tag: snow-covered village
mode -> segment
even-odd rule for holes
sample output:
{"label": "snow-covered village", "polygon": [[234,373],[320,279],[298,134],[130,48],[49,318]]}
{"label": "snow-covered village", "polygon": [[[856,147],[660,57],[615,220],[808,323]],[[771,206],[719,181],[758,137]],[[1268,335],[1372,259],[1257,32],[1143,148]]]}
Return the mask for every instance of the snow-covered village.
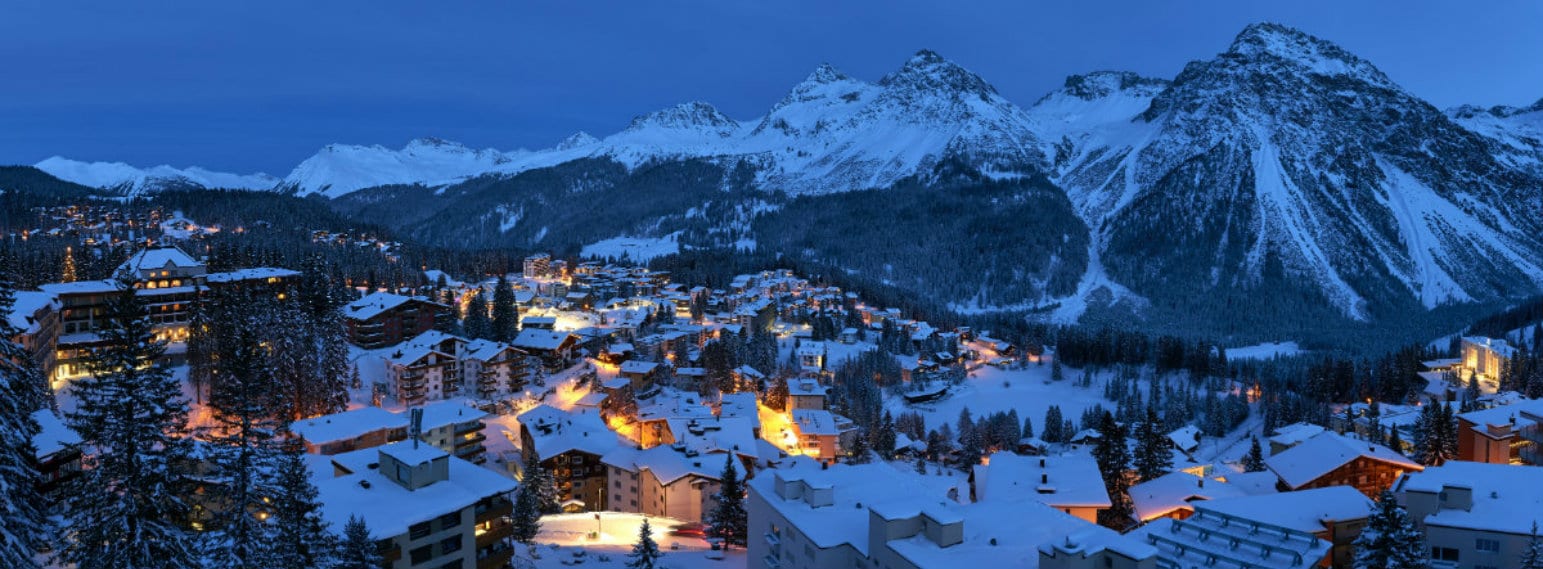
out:
{"label": "snow-covered village", "polygon": [[0,90],[0,569],[1543,569],[1543,99],[1543,2],[1504,0],[1488,4],[1297,2],[709,2],[422,3],[403,0],[224,3],[77,1],[0,6],[0,56],[11,88]]}

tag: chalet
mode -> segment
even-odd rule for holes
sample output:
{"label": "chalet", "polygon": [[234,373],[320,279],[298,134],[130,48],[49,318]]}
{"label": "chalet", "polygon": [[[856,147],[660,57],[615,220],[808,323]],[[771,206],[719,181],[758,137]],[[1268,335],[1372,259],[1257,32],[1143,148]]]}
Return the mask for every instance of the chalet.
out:
{"label": "chalet", "polygon": [[79,447],[82,440],[76,432],[63,423],[59,416],[50,410],[44,409],[32,413],[31,417],[40,429],[33,439],[37,473],[36,486],[39,493],[51,498],[55,491],[72,480],[80,476],[82,472],[82,454]]}
{"label": "chalet", "polygon": [[810,410],[826,410],[827,395],[829,388],[820,384],[815,378],[791,378],[786,380],[788,387],[787,409],[790,411],[803,409]]}
{"label": "chalet", "polygon": [[662,364],[639,360],[628,360],[619,366],[619,376],[627,380],[634,396],[640,398],[646,398],[654,391],[668,368]]}
{"label": "chalet", "polygon": [[1279,454],[1303,442],[1324,432],[1324,427],[1308,423],[1296,423],[1277,428],[1274,435],[1269,438],[1270,450],[1271,455]]}
{"label": "chalet", "polygon": [[827,349],[824,343],[811,341],[809,342],[802,342],[796,351],[797,358],[801,369],[807,372],[817,372],[825,370]]}
{"label": "chalet", "polygon": [[760,390],[767,378],[765,374],[748,365],[742,365],[730,371],[731,377],[735,383],[745,389]]}
{"label": "chalet", "polygon": [[485,399],[504,393],[516,393],[524,389],[536,365],[526,353],[510,345],[489,340],[474,340],[465,344],[461,360],[461,369],[463,376],[463,384],[475,385],[476,394]]}
{"label": "chalet", "polygon": [[393,346],[435,328],[450,317],[450,308],[420,296],[406,296],[382,292],[376,292],[346,305],[341,309],[351,343],[363,349],[376,349]]}
{"label": "chalet", "polygon": [[560,498],[566,509],[574,511],[599,511],[607,509],[605,501],[607,471],[600,458],[626,443],[604,423],[598,413],[584,411],[568,412],[543,404],[518,415],[517,421],[520,425],[521,451],[524,461],[535,460],[556,479]]}
{"label": "chalet", "polygon": [[1499,464],[1520,464],[1543,466],[1543,400],[1523,400],[1515,403],[1458,415],[1458,460]]}
{"label": "chalet", "polygon": [[521,320],[521,329],[528,329],[555,330],[556,322],[556,317],[552,316],[527,316]]}
{"label": "chalet", "polygon": [[1265,465],[1280,478],[1281,489],[1295,491],[1333,486],[1350,486],[1369,497],[1374,497],[1390,487],[1403,473],[1421,471],[1423,467],[1399,453],[1378,444],[1356,440],[1333,432],[1323,432],[1280,454],[1268,457]]}
{"label": "chalet", "polygon": [[717,504],[713,497],[721,489],[721,476],[726,464],[737,471],[742,480],[748,475],[739,460],[730,460],[727,453],[705,454],[682,445],[657,446],[644,450],[623,446],[603,457],[608,481],[607,507],[612,511],[631,512],[701,523]]}
{"label": "chalet", "polygon": [[534,328],[522,329],[511,345],[540,359],[547,372],[554,372],[567,367],[572,360],[578,337],[568,332],[559,332]]}

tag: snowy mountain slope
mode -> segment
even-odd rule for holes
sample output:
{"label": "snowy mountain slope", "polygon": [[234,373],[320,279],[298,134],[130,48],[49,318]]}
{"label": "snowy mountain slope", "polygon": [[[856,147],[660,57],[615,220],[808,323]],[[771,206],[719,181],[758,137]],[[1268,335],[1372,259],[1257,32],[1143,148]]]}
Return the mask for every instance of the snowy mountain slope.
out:
{"label": "snowy mountain slope", "polygon": [[1474,132],[1504,143],[1502,160],[1518,168],[1530,169],[1536,172],[1543,172],[1543,98],[1531,105],[1523,108],[1500,106],[1484,109],[1467,105],[1448,110],[1447,114],[1458,123]]}
{"label": "snowy mountain slope", "polygon": [[755,166],[762,186],[794,194],[823,193],[890,186],[901,179],[924,172],[945,158],[962,158],[995,175],[1018,176],[1041,172],[1048,166],[1041,143],[1028,126],[1027,115],[978,76],[932,52],[923,50],[876,84],[854,79],[822,64],[759,120],[736,121],[706,103],[692,102],[636,117],[626,129],[599,140],[582,132],[550,149],[532,152],[473,151],[452,143],[416,141],[401,151],[372,147],[332,145],[301,164],[284,181],[302,194],[318,192],[333,198],[366,187],[390,184],[443,184],[486,173],[509,175],[583,158],[608,158],[632,167],[651,162],[708,158]]}
{"label": "snowy mountain slope", "polygon": [[83,162],[55,156],[37,163],[35,167],[60,179],[91,187],[111,190],[132,196],[173,188],[204,188],[266,190],[272,189],[279,183],[278,179],[263,173],[244,175],[210,171],[196,166],[180,169],[165,165],[142,169],[119,162]]}
{"label": "snowy mountain slope", "polygon": [[[1097,233],[1094,242],[1111,278],[1146,296],[1190,295],[1265,288],[1306,286],[1345,316],[1359,320],[1372,319],[1376,308],[1409,296],[1427,308],[1450,302],[1503,298],[1543,289],[1543,210],[1537,177],[1504,161],[1502,144],[1469,131],[1392,82],[1372,65],[1330,43],[1278,25],[1262,24],[1246,28],[1227,51],[1208,61],[1191,62],[1167,87],[1152,95],[1155,82],[1092,90],[1092,103],[1071,87],[1047,97],[1029,111],[1042,133],[1060,133],[1054,177]],[[1151,104],[1126,120],[1120,116],[1137,108],[1148,94]]]}

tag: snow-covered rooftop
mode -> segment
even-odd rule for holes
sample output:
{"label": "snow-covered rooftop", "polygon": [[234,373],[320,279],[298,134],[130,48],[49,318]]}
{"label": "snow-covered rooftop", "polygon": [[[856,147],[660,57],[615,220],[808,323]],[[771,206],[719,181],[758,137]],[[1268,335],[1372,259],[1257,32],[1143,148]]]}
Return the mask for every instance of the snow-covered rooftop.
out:
{"label": "snow-covered rooftop", "polygon": [[974,487],[977,500],[997,500],[1024,497],[1055,507],[1080,507],[1109,508],[1111,502],[1095,460],[1091,456],[1071,455],[1029,457],[1007,452],[999,452],[991,455],[986,464],[974,466]]}
{"label": "snow-covered rooftop", "polygon": [[609,429],[596,411],[579,407],[571,412],[560,410],[545,403],[520,414],[517,419],[524,433],[529,433],[534,444],[537,456],[546,459],[562,453],[575,450],[601,456],[610,452],[623,443],[619,435]]}
{"label": "snow-covered rooftop", "polygon": [[1208,510],[1304,532],[1315,533],[1325,530],[1325,522],[1339,522],[1363,519],[1368,516],[1373,501],[1350,486],[1331,486],[1300,491],[1217,499],[1195,503],[1196,511]]}
{"label": "snow-covered rooftop", "polygon": [[118,281],[110,279],[102,280],[89,280],[66,283],[51,283],[40,285],[39,289],[45,292],[57,295],[101,293],[120,291],[124,288]]}
{"label": "snow-covered rooftop", "polygon": [[1374,443],[1356,440],[1333,432],[1323,432],[1279,454],[1268,457],[1265,464],[1289,487],[1298,488],[1321,477],[1330,472],[1361,457],[1399,466],[1411,470],[1421,470],[1423,466],[1388,448]]}
{"label": "snow-covered rooftop", "polygon": [[567,332],[559,332],[550,330],[531,328],[522,329],[512,344],[516,347],[527,349],[546,350],[555,350],[561,347],[572,335]]}
{"label": "snow-covered rooftop", "polygon": [[786,380],[788,385],[788,391],[790,396],[826,396],[829,388],[821,384],[817,379],[811,378],[790,378]]}
{"label": "snow-covered rooftop", "polygon": [[131,256],[118,267],[118,271],[137,271],[170,268],[196,268],[203,267],[203,263],[196,260],[179,248],[171,246],[169,247],[157,247],[144,249]]}
{"label": "snow-covered rooftop", "polygon": [[792,420],[801,435],[838,435],[839,433],[834,416],[830,412],[823,410],[797,409],[791,412]]}
{"label": "snow-covered rooftop", "polygon": [[1245,490],[1218,480],[1210,480],[1180,471],[1170,473],[1149,481],[1137,484],[1130,488],[1129,492],[1135,507],[1135,515],[1138,520],[1147,520],[1166,515],[1177,510],[1193,511],[1192,503],[1197,501],[1244,496],[1249,495]]}
{"label": "snow-covered rooftop", "polygon": [[24,333],[34,333],[38,331],[38,322],[34,316],[39,312],[47,307],[57,311],[60,307],[57,297],[53,294],[47,292],[31,291],[14,291],[14,302],[7,317],[12,327]]}
{"label": "snow-covered rooftop", "polygon": [[406,427],[406,421],[401,416],[378,407],[362,407],[362,408],[296,421],[291,424],[290,429],[313,444],[321,444],[335,441],[350,440],[375,431],[397,427]]}
{"label": "snow-covered rooftop", "polygon": [[1440,466],[1430,467],[1423,471],[1405,474],[1395,486],[1395,492],[1417,492],[1440,494],[1450,487],[1471,490],[1471,505],[1466,508],[1441,508],[1423,519],[1424,524],[1486,531],[1525,534],[1529,532],[1533,523],[1543,523],[1543,467],[1456,461],[1450,461]]}
{"label": "snow-covered rooftop", "polygon": [[1543,399],[1524,399],[1514,403],[1499,406],[1488,409],[1459,414],[1460,419],[1479,426],[1496,425],[1510,425],[1514,420],[1516,429],[1528,427],[1543,421]]}
{"label": "snow-covered rooftop", "polygon": [[69,446],[81,444],[82,440],[76,432],[63,423],[59,416],[47,409],[42,409],[31,414],[31,418],[41,429],[32,440],[37,458],[47,457],[64,450]]}
{"label": "snow-covered rooftop", "polygon": [[225,272],[209,273],[206,277],[207,281],[213,283],[237,282],[239,281],[300,276],[300,272],[288,269],[268,267],[256,267]]}
{"label": "snow-covered rooftop", "polygon": [[384,292],[374,292],[347,305],[342,314],[347,318],[362,320],[368,320],[413,300],[424,302],[430,302],[425,297],[413,297]]}
{"label": "snow-covered rooftop", "polygon": [[[367,449],[333,457],[335,463],[353,465],[347,466],[354,474],[316,480],[322,516],[329,522],[333,531],[340,533],[351,515],[364,519],[374,539],[382,539],[407,533],[409,527],[470,506],[485,498],[511,492],[518,486],[514,481],[495,472],[455,457],[449,457],[449,478],[413,490],[409,490],[367,465],[379,463],[376,457],[382,449]],[[434,449],[433,445],[421,444],[420,448]]]}

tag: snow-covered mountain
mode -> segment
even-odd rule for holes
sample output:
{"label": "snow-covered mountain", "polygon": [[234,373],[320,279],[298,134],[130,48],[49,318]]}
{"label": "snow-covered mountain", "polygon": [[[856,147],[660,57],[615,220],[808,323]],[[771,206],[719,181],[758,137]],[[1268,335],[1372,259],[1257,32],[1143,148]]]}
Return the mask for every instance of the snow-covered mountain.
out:
{"label": "snow-covered mountain", "polygon": [[244,175],[210,171],[196,166],[181,169],[166,165],[143,169],[119,162],[83,162],[55,156],[37,163],[35,167],[60,179],[91,187],[105,189],[131,196],[175,188],[205,188],[259,190],[271,190],[279,183],[278,179],[263,173]]}
{"label": "snow-covered mountain", "polygon": [[1537,173],[1506,163],[1504,143],[1474,133],[1395,84],[1371,64],[1330,43],[1283,26],[1259,23],[1244,30],[1227,51],[1210,60],[1192,62],[1162,91],[1153,93],[1156,82],[1106,80],[1100,89],[1065,89],[1044,99],[1030,111],[1045,132],[1060,132],[1055,178],[1096,233],[1094,248],[1111,278],[1143,294],[1198,295],[1277,285],[1310,289],[1350,319],[1366,320],[1398,298],[1411,295],[1427,308],[1450,302],[1504,298],[1543,288],[1543,198]]}
{"label": "snow-covered mountain", "polygon": [[402,150],[333,144],[300,165],[283,182],[303,194],[320,192],[332,198],[372,186],[415,183],[439,185],[483,174],[512,174],[587,157],[608,157],[631,167],[661,160],[712,158],[755,165],[762,187],[800,194],[886,187],[903,178],[924,172],[945,158],[962,158],[993,174],[1010,176],[1041,172],[1047,164],[1038,138],[1028,128],[1027,116],[980,77],[925,49],[875,84],[855,79],[823,64],[759,119],[738,122],[704,102],[691,102],[639,116],[624,129],[601,140],[581,132],[550,149],[531,152],[475,151],[444,141],[415,141]]}
{"label": "snow-covered mountain", "polygon": [[422,138],[410,142],[398,151],[377,145],[367,146],[332,144],[299,164],[282,182],[284,187],[294,189],[300,196],[316,193],[333,198],[364,188],[387,185],[419,183],[433,185],[443,185],[492,171],[520,156],[522,152],[506,153],[492,149],[474,150],[457,143],[431,138]]}

